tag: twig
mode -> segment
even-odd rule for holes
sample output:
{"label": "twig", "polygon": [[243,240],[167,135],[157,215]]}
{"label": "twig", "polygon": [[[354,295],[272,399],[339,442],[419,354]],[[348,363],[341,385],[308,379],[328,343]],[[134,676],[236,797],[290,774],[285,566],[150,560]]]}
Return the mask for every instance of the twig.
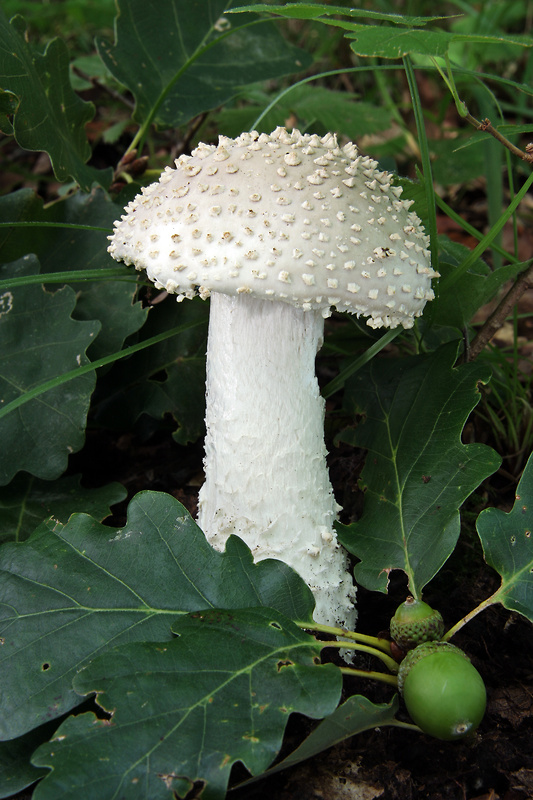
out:
{"label": "twig", "polygon": [[517,147],[496,128],[492,124],[488,118],[486,118],[480,122],[467,111],[464,118],[478,130],[487,132],[508,149],[509,151],[523,160],[531,164],[533,163],[533,143],[527,145],[524,151]]}
{"label": "twig", "polygon": [[471,343],[465,356],[465,361],[472,361],[479,355],[490,340],[503,325],[507,316],[518,300],[527,289],[533,286],[533,263],[517,280],[484,324]]}
{"label": "twig", "polygon": [[78,67],[73,67],[73,71],[82,79],[90,83],[95,87],[111,96],[115,100],[123,104],[131,110],[133,110],[135,106],[134,102],[125,97],[124,95],[103,83],[95,77],[90,75]]}
{"label": "twig", "polygon": [[443,70],[435,58],[431,58],[434,65],[446,84],[454,100],[459,115],[475,128],[479,130],[487,132],[491,135],[512,153],[528,163],[533,164],[533,143],[527,144],[524,151],[518,148],[497,129],[492,124],[490,120],[486,118],[481,121],[477,120],[469,111],[465,102],[460,99],[454,79],[452,66],[449,56],[445,55],[446,67],[446,74]]}

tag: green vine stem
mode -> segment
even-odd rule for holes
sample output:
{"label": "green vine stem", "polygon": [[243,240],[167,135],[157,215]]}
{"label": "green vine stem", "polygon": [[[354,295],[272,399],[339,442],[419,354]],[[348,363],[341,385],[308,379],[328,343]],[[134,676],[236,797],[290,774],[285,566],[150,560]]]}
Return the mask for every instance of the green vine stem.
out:
{"label": "green vine stem", "polygon": [[358,669],[347,667],[341,667],[340,670],[342,674],[347,676],[375,680],[391,685],[397,688],[397,677],[394,675],[375,671]]}
{"label": "green vine stem", "polygon": [[495,593],[480,603],[479,605],[469,612],[447,631],[442,638],[442,641],[449,641],[456,633],[476,616],[483,611],[492,605],[499,602],[498,596],[500,592],[499,588]]}
{"label": "green vine stem", "polygon": [[376,649],[376,648],[353,642],[343,641],[330,641],[326,642],[321,642],[324,648],[329,647],[341,650],[352,650],[366,653],[380,659],[385,666],[394,674],[398,672],[398,663],[392,658],[380,650]]}
{"label": "green vine stem", "polygon": [[363,634],[356,631],[349,631],[343,628],[334,627],[318,623],[311,623],[297,622],[296,624],[304,630],[328,634],[339,638],[351,640],[371,646],[372,648],[380,650],[390,656],[392,656],[390,642],[386,639]]}

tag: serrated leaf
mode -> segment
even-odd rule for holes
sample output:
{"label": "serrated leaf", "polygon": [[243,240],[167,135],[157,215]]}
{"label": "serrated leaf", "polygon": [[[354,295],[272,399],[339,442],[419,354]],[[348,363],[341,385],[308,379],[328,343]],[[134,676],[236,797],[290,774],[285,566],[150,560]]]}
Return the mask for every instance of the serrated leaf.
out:
{"label": "serrated leaf", "polygon": [[[41,198],[30,189],[22,189],[0,199],[0,223],[32,222],[32,227],[0,227],[0,246],[3,261],[15,261],[30,251],[39,258],[43,273],[62,271],[77,271],[89,269],[108,269],[116,266],[107,253],[107,231],[111,231],[114,222],[123,211],[123,198],[112,203],[102,190],[94,190],[89,196],[79,192],[46,208]],[[140,302],[135,302],[137,287],[135,281],[116,280],[76,283],[74,274],[71,286],[78,296],[73,317],[82,320],[100,320],[102,327],[89,353],[92,360],[111,354],[121,349],[126,338],[138,330],[146,320],[147,312]],[[51,228],[34,224],[40,222],[68,227]],[[73,225],[86,226],[86,229],[72,229]]]}
{"label": "serrated leaf", "polygon": [[499,602],[509,609],[520,613],[533,622],[533,453],[529,458],[517,488],[515,502],[511,511],[506,513],[496,508],[487,508],[479,514],[476,525],[483,549],[486,562],[502,576],[501,585],[491,598],[491,603]]}
{"label": "serrated leaf", "polygon": [[490,44],[514,44],[530,48],[532,44],[530,37],[520,36],[500,36],[462,35],[446,31],[440,31],[421,29],[403,29],[386,25],[376,26],[353,25],[352,32],[345,34],[350,41],[350,48],[359,56],[368,56],[397,59],[409,54],[415,54],[437,57],[444,57],[452,43],[464,41],[469,43]]}
{"label": "serrated leaf", "polygon": [[14,94],[19,100],[13,122],[13,132],[19,145],[28,150],[46,151],[49,155],[56,177],[62,182],[72,177],[87,191],[95,181],[106,187],[111,183],[112,170],[99,170],[86,164],[92,153],[85,134],[85,125],[94,117],[94,105],[83,101],[72,91],[69,80],[69,53],[64,42],[57,38],[51,41],[43,54],[37,53],[26,38],[26,24],[19,15],[10,22],[0,8],[0,74],[2,78],[2,88]]}
{"label": "serrated leaf", "polygon": [[275,608],[295,620],[311,620],[314,601],[308,586],[285,564],[270,560],[254,565],[251,553],[241,540],[231,537],[223,554],[212,549],[183,506],[168,495],[144,491],[130,502],[126,527],[118,530],[109,528],[82,514],[73,515],[65,526],[60,524],[43,526],[22,544],[4,544],[0,550],[0,635],[6,645],[0,648],[3,689],[0,698],[0,738],[12,738],[72,708],[81,701],[71,688],[72,675],[100,653],[122,642],[170,640],[170,623],[184,613],[214,607],[227,609],[263,605]]}
{"label": "serrated leaf", "polygon": [[365,492],[364,513],[359,521],[348,526],[339,526],[339,539],[346,548],[361,560],[354,572],[357,581],[368,589],[386,591],[390,570],[402,569],[408,576],[410,592],[416,597],[440,568],[454,549],[460,530],[459,508],[480,482],[497,469],[502,459],[490,448],[481,444],[462,445],[461,433],[467,417],[479,400],[478,382],[488,382],[490,374],[486,367],[473,363],[454,367],[458,343],[451,342],[430,355],[400,359],[375,359],[347,383],[347,410],[352,413],[363,412],[365,419],[354,431],[343,432],[341,439],[369,450],[360,480]]}
{"label": "serrated leaf", "polygon": [[26,474],[20,474],[5,488],[0,489],[0,517],[3,525],[0,531],[0,544],[9,541],[22,542],[45,520],[51,516],[63,523],[67,522],[72,513],[88,513],[100,522],[110,514],[110,506],[123,500],[127,492],[121,484],[113,483],[99,488],[87,489],[80,485],[80,476],[67,476],[52,482],[39,480]]}
{"label": "serrated leaf", "polygon": [[[399,707],[399,702],[397,694],[388,704],[374,704],[367,698],[361,695],[352,695],[321,722],[303,742],[300,746],[273,767],[265,771],[260,777],[262,779],[312,758],[330,747],[365,731],[388,725],[396,724],[395,715]],[[258,778],[253,778],[239,784],[238,789],[255,782]]]}
{"label": "serrated leaf", "polygon": [[308,67],[312,60],[304,51],[287,43],[273,25],[242,26],[241,30],[231,30],[237,27],[235,20],[222,16],[230,4],[225,0],[212,0],[207,4],[202,0],[130,0],[119,3],[119,15],[116,21],[116,38],[114,46],[100,38],[97,43],[100,56],[115,78],[130,89],[136,100],[134,119],[142,124],[149,120],[163,127],[177,127],[183,125],[195,116],[223,104],[237,93],[242,86],[299,71]]}
{"label": "serrated leaf", "polygon": [[286,5],[259,3],[251,5],[241,6],[231,9],[231,13],[253,12],[262,12],[271,13],[293,19],[318,19],[325,16],[323,21],[329,24],[334,24],[338,20],[329,20],[329,16],[347,16],[351,18],[363,18],[384,21],[392,21],[402,25],[423,26],[430,22],[448,18],[441,16],[416,16],[404,15],[340,6],[335,6],[317,3],[287,3]]}
{"label": "serrated leaf", "polygon": [[[85,352],[99,330],[99,322],[77,322],[71,317],[76,301],[75,292],[67,286],[51,294],[38,285],[16,286],[0,295],[0,338],[3,344],[0,359],[0,407],[6,405],[34,387],[67,371],[88,363]],[[54,479],[65,471],[69,454],[80,449],[83,445],[86,419],[91,394],[95,384],[95,375],[90,373],[70,381],[67,387],[59,386],[26,403],[0,419],[0,438],[4,455],[0,461],[0,485],[6,485],[18,471],[24,470],[41,479]],[[39,273],[39,265],[35,256],[27,256],[17,262],[0,267],[0,278]]]}
{"label": "serrated leaf", "polygon": [[[445,326],[453,326],[462,331],[479,308],[493,298],[504,283],[513,278],[524,268],[523,264],[509,264],[492,271],[482,260],[478,259],[463,275],[460,279],[447,288],[443,289],[431,307],[432,322]],[[439,271],[444,282],[467,257],[471,255],[471,250],[457,242],[454,242],[442,235],[439,239],[440,258],[439,263]]]}
{"label": "serrated leaf", "polygon": [[[101,656],[74,678],[74,687],[83,695],[96,691],[98,703],[113,714],[109,723],[96,720],[93,715],[82,715],[61,725],[50,743],[39,748],[32,759],[36,765],[53,767],[51,773],[40,785],[34,797],[44,800],[61,796],[66,800],[83,796],[88,800],[119,796],[127,800],[148,797],[153,800],[183,796],[195,786],[205,800],[223,800],[232,764],[240,760],[253,775],[261,772],[271,763],[280,748],[288,716],[295,711],[317,719],[331,712],[338,703],[342,685],[341,672],[332,665],[316,665],[322,645],[278,612],[266,608],[230,611],[216,610],[186,616],[172,627],[178,638],[167,642],[126,645]],[[98,763],[98,778],[94,773],[94,765]]]}

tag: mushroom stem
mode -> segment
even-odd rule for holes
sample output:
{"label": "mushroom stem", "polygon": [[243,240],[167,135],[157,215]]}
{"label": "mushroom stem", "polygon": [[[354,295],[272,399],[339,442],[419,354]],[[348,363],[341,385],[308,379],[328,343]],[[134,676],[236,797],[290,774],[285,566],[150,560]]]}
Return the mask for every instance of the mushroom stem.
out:
{"label": "mushroom stem", "polygon": [[205,482],[200,491],[198,522],[212,545],[222,551],[229,534],[237,534],[249,546],[256,561],[271,557],[282,560],[294,568],[312,589],[316,599],[315,620],[324,624],[340,624],[353,629],[355,620],[353,580],[347,569],[347,556],[337,542],[333,525],[338,509],[329,479],[323,433],[325,403],[320,394],[315,372],[315,356],[323,340],[324,321],[320,311],[302,310],[286,303],[252,298],[245,294],[232,297],[213,292],[211,299],[207,361],[207,391],[205,459]]}

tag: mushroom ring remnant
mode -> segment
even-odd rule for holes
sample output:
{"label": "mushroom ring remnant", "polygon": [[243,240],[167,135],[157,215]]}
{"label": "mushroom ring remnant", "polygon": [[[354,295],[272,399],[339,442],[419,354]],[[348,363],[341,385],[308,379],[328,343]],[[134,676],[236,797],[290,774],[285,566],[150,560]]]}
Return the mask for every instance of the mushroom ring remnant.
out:
{"label": "mushroom ring remnant", "polygon": [[177,295],[177,299],[211,296],[207,360],[205,478],[199,500],[199,523],[211,543],[221,550],[229,534],[236,533],[249,545],[256,561],[273,556],[291,565],[310,586],[316,599],[315,621],[352,626],[355,621],[353,580],[347,568],[347,556],[337,542],[333,524],[338,511],[329,480],[323,434],[324,406],[315,376],[314,361],[323,338],[323,323],[333,308],[364,317],[370,327],[411,327],[433,295],[428,237],[391,174],[379,170],[376,162],[359,154],[353,143],[340,147],[334,134],[321,137],[278,128],[271,134],[245,133],[235,139],[220,137],[218,146],[201,144],[188,156],[182,156],[129,204],[115,227],[108,250],[113,257],[144,270],[157,287]]}

